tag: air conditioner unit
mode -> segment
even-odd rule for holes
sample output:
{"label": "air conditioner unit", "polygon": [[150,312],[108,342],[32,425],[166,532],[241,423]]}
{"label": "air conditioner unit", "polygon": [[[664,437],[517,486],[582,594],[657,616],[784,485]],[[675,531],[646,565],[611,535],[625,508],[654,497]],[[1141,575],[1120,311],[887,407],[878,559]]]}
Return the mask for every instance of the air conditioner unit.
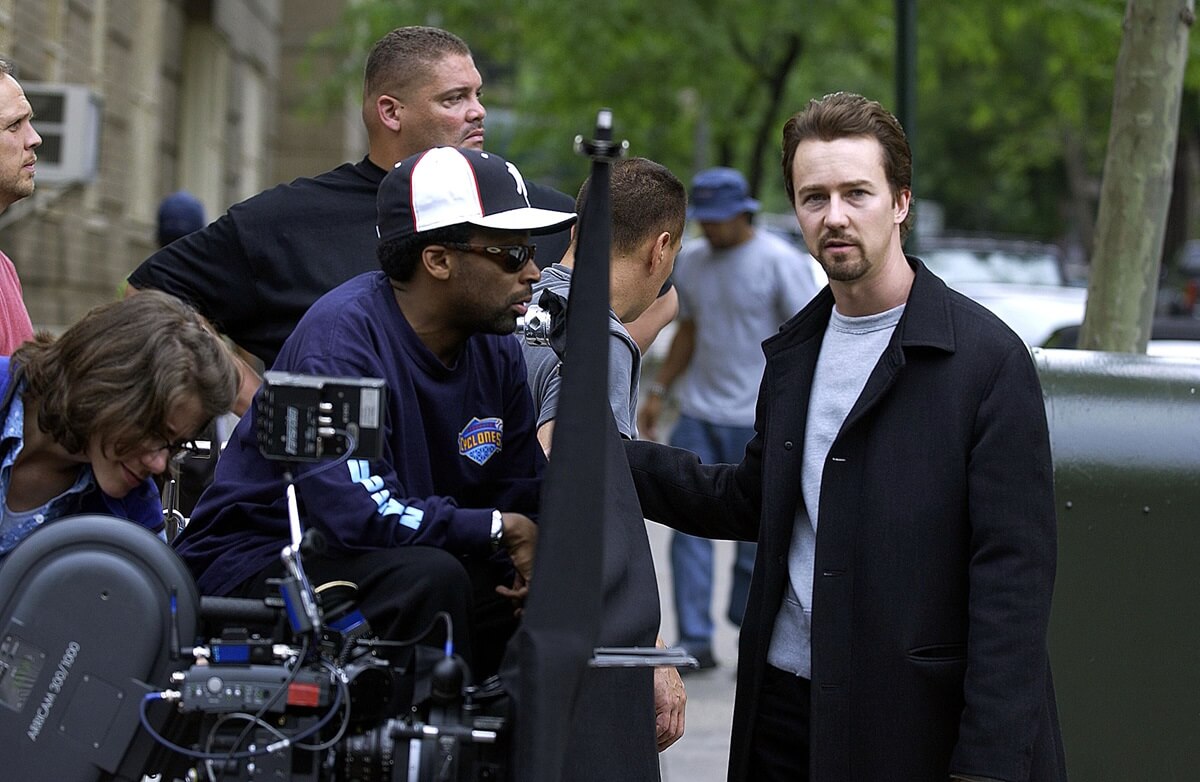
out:
{"label": "air conditioner unit", "polygon": [[102,113],[100,96],[85,85],[26,81],[21,85],[34,111],[33,125],[42,138],[42,144],[37,150],[36,181],[45,184],[61,184],[92,181],[98,172],[99,138]]}

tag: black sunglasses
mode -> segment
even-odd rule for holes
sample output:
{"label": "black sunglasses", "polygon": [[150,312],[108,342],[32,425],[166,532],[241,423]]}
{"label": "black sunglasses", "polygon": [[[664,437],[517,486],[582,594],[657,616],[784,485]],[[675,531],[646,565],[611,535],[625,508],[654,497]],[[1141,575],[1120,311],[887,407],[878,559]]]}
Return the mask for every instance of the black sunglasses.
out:
{"label": "black sunglasses", "polygon": [[483,246],[464,243],[445,243],[446,247],[482,256],[497,263],[508,273],[515,273],[523,269],[527,262],[535,257],[536,245]]}

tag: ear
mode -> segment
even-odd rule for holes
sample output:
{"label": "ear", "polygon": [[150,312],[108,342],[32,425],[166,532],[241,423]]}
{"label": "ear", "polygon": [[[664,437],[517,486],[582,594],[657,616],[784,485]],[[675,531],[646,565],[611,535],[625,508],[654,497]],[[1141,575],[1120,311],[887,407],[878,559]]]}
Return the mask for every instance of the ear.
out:
{"label": "ear", "polygon": [[896,196],[894,200],[894,224],[898,225],[902,224],[908,215],[911,202],[911,191],[907,189],[902,189]]}
{"label": "ear", "polygon": [[401,124],[400,114],[403,108],[402,104],[394,97],[386,94],[380,94],[375,101],[375,106],[378,118],[383,126],[394,132],[399,132]]}
{"label": "ear", "polygon": [[674,239],[670,232],[663,231],[659,234],[649,246],[650,251],[648,260],[649,264],[648,271],[652,274],[660,270],[661,265],[667,262],[670,248]]}
{"label": "ear", "polygon": [[422,252],[421,265],[432,278],[439,280],[447,280],[453,274],[453,262],[450,255],[445,247],[441,245],[429,245]]}

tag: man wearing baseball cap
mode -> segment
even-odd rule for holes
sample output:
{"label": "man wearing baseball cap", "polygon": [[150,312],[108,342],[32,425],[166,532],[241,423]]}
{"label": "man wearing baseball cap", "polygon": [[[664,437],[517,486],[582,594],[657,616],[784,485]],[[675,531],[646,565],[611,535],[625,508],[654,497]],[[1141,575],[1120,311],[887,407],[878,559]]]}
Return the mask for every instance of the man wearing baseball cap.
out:
{"label": "man wearing baseball cap", "polygon": [[[665,397],[674,385],[680,413],[669,443],[697,454],[704,463],[739,463],[752,436],[758,390],[766,360],[759,344],[808,303],[817,290],[806,255],[782,239],[753,225],[752,218],[761,205],[751,196],[744,176],[734,168],[720,167],[700,171],[694,178],[687,216],[699,224],[706,241],[688,243],[677,258],[674,276],[680,303],[678,326],[667,356],[653,381],[646,385],[647,396],[638,413],[642,437],[653,439]],[[713,553],[711,541],[675,531],[672,538],[671,555],[679,643],[699,660],[701,669],[714,667],[712,603]],[[739,627],[744,613],[755,553],[755,543],[738,541],[727,618]]]}
{"label": "man wearing baseball cap", "polygon": [[[385,439],[381,460],[354,459],[324,471],[321,464],[293,467],[303,524],[324,534],[326,551],[305,561],[312,582],[349,581],[357,585],[359,606],[376,633],[385,638],[409,638],[429,626],[438,611],[452,615],[455,649],[467,656],[478,680],[494,672],[516,621],[507,598],[521,597],[532,570],[537,531],[534,522],[544,458],[535,434],[535,421],[520,345],[508,335],[524,312],[539,274],[534,258],[536,236],[570,227],[576,214],[530,207],[525,182],[516,167],[496,155],[471,149],[437,147],[399,162],[384,178],[378,190],[378,257],[382,270],[353,277],[316,301],[284,344],[273,369],[310,375],[383,378],[389,390],[381,421]],[[284,466],[259,454],[254,407],[238,426],[177,547],[203,594],[256,596],[268,594],[267,579],[280,575],[279,552],[288,539]],[[430,642],[440,644],[444,636],[440,629]]]}

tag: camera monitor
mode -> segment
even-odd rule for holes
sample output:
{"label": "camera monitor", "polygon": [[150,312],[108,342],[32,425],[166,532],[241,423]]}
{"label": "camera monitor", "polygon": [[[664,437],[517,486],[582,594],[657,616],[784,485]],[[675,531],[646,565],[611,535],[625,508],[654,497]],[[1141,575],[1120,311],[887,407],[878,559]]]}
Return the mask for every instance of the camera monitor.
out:
{"label": "camera monitor", "polygon": [[262,391],[257,400],[259,448],[266,458],[300,462],[309,462],[348,454],[354,458],[379,458],[382,454],[382,422],[386,401],[386,387],[383,380],[375,378],[336,378],[271,371],[264,374]]}

